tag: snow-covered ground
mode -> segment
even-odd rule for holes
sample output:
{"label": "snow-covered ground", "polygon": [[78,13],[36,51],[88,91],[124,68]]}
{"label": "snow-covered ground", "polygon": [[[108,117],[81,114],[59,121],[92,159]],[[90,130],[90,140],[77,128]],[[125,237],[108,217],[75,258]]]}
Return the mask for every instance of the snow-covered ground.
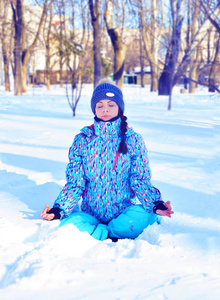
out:
{"label": "snow-covered ground", "polygon": [[175,213],[171,219],[164,218],[161,224],[148,227],[136,240],[119,240],[117,244],[107,240],[102,242],[95,240],[86,233],[80,233],[72,224],[58,228],[59,220],[50,222],[42,220],[39,215],[46,203],[52,205],[65,181],[65,170],[68,159],[68,151],[74,137],[82,127],[93,123],[93,118],[90,108],[91,84],[83,88],[82,97],[78,105],[77,116],[73,118],[65,96],[65,90],[53,86],[49,92],[44,88],[30,88],[27,94],[21,97],[16,97],[0,88],[0,299],[61,299],[124,300],[132,299],[220,300],[220,154],[220,96],[207,93],[206,89],[198,89],[196,95],[180,94],[178,86],[174,91],[172,110],[167,112],[167,97],[161,97],[149,92],[149,88],[142,89],[138,87],[124,86],[126,108],[129,124],[144,137],[149,153],[153,184],[161,190],[164,201],[170,200]]}

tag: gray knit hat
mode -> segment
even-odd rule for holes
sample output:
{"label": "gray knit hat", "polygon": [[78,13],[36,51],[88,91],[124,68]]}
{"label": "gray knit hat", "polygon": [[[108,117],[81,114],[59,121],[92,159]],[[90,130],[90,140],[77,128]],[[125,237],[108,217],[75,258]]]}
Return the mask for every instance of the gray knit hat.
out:
{"label": "gray knit hat", "polygon": [[122,112],[124,112],[124,106],[123,95],[120,89],[116,86],[112,84],[108,83],[103,83],[99,85],[94,89],[93,94],[91,100],[91,108],[94,114],[95,114],[95,107],[98,102],[102,100],[106,100],[108,99],[115,102],[118,105]]}

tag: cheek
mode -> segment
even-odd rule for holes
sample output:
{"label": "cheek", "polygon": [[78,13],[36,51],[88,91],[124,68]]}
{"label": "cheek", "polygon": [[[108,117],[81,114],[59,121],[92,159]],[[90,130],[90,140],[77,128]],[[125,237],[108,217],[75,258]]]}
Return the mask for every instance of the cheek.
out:
{"label": "cheek", "polygon": [[119,108],[117,107],[115,107],[114,111],[117,116],[119,112]]}
{"label": "cheek", "polygon": [[99,109],[97,108],[95,108],[95,113],[96,117],[98,113],[99,115]]}

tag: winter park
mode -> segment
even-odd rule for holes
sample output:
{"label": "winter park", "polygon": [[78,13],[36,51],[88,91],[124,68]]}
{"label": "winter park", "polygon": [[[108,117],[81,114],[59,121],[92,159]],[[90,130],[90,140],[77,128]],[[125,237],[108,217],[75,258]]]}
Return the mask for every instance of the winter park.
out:
{"label": "winter park", "polygon": [[12,1],[0,0],[0,300],[46,299],[67,300],[175,300],[220,300],[220,63],[220,8],[219,1],[193,1],[111,0],[102,1],[96,0],[54,0],[38,2],[18,0]]}

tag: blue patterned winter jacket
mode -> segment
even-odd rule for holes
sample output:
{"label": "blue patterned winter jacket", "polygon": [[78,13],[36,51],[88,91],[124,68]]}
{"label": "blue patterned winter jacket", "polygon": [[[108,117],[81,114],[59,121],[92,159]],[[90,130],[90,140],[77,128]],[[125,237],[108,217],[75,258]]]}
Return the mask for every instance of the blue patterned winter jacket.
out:
{"label": "blue patterned winter jacket", "polygon": [[121,118],[116,119],[118,120],[107,122],[100,122],[94,121],[93,125],[88,127],[84,127],[81,131],[75,138],[69,152],[69,164],[67,165],[66,174],[67,182],[53,205],[61,210],[60,215],[62,219],[69,216],[75,205],[82,199],[81,210],[89,214],[94,216],[103,223],[107,223],[114,218],[121,214],[125,208],[136,203],[136,196],[148,212],[152,212],[155,201],[161,201],[161,196],[160,191],[153,186],[150,181],[151,177],[151,173],[148,161],[147,150],[141,135],[134,132],[132,128],[128,128],[126,134],[126,142],[128,149],[128,154],[119,154],[117,151],[121,140],[120,133]]}

